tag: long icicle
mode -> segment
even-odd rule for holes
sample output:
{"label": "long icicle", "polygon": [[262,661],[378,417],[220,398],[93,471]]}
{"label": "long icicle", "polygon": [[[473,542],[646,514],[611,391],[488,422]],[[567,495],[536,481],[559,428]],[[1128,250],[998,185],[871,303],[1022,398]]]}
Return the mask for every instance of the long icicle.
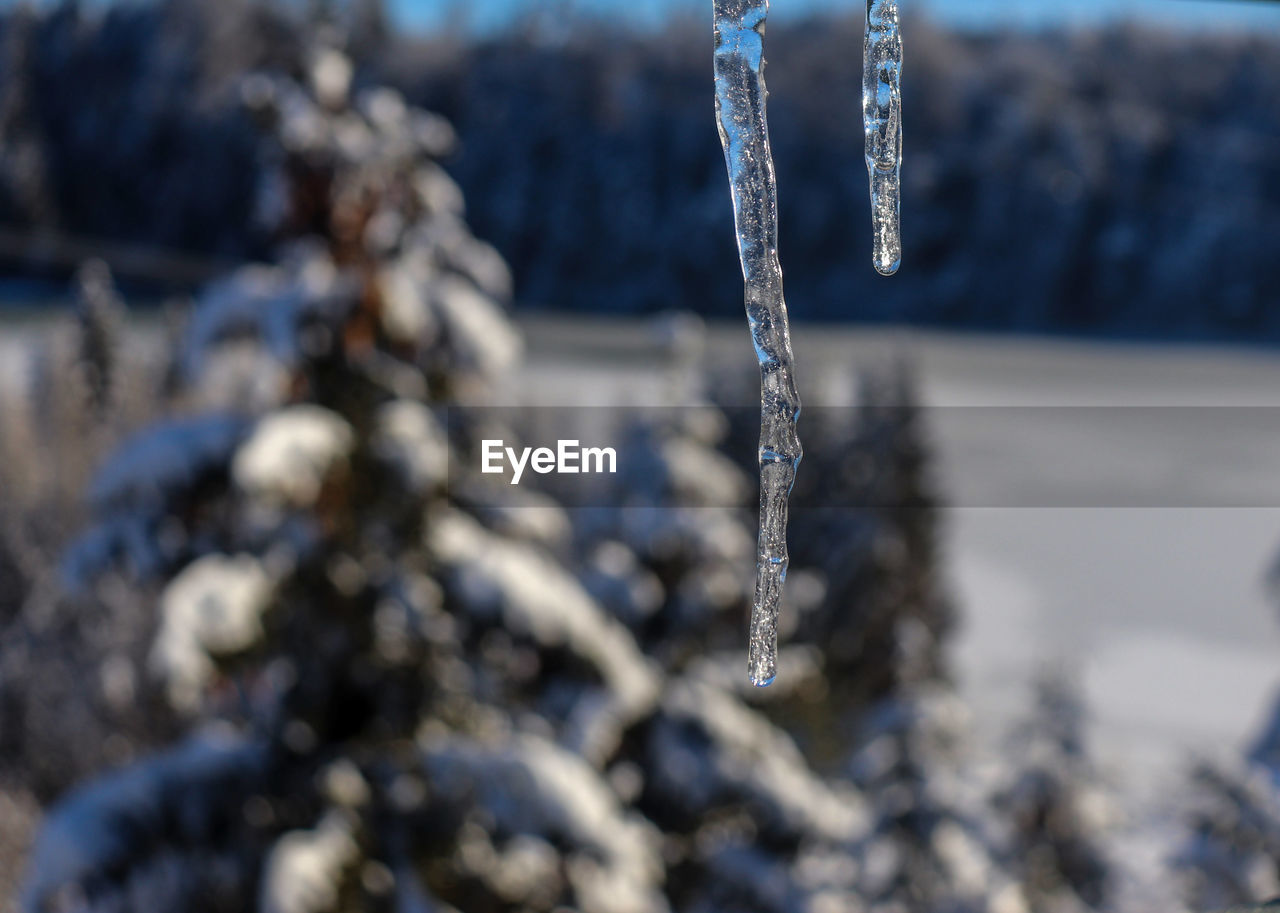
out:
{"label": "long icicle", "polygon": [[713,0],[715,23],[714,63],[717,123],[726,159],[745,289],[745,307],[761,371],[760,502],[756,587],[749,642],[749,677],[756,686],[768,686],[776,675],[778,613],[789,560],[786,539],[789,497],[802,453],[796,427],[801,405],[792,372],[792,351],[777,248],[777,207],[775,177],[767,132],[763,42],[769,0]]}
{"label": "long icicle", "polygon": [[866,163],[869,174],[873,232],[873,265],[882,275],[892,275],[898,270],[901,259],[900,221],[900,175],[902,155],[902,129],[900,79],[902,60],[902,47],[897,0],[867,0],[863,80],[863,107]]}

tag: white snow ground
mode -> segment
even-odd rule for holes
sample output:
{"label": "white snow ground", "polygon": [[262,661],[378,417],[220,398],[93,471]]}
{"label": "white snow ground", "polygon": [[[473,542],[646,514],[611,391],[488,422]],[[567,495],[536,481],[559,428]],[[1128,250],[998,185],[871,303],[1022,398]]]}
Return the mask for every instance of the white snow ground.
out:
{"label": "white snow ground", "polygon": [[[921,366],[924,400],[934,406],[1019,408],[940,409],[929,414],[944,492],[965,504],[945,510],[950,576],[961,602],[964,627],[954,660],[982,733],[996,739],[1028,704],[1028,678],[1047,664],[1061,664],[1083,676],[1096,728],[1095,746],[1110,766],[1151,783],[1182,772],[1190,756],[1229,751],[1254,732],[1280,682],[1280,610],[1269,604],[1262,578],[1280,548],[1280,353],[1232,348],[1151,346],[919,332],[800,326],[794,335],[799,382],[806,405],[849,403],[857,369],[904,353]],[[535,318],[526,320],[528,362],[505,395],[508,401],[607,406],[661,404],[672,378],[662,366],[653,322]],[[43,321],[6,321],[0,336],[0,389],[10,390],[25,376],[34,341],[48,330]],[[745,324],[730,321],[708,328],[707,362],[755,364]],[[1025,506],[1041,496],[1052,504],[1103,503],[1137,490],[1146,503],[1234,504],[1238,506],[1118,507]],[[1136,409],[1113,413],[1034,406],[1277,407],[1275,416],[1266,411]],[[155,349],[155,328],[147,328],[134,342],[143,350]]]}
{"label": "white snow ground", "polygon": [[[1280,615],[1264,593],[1264,574],[1280,549],[1280,408],[1280,359],[1280,353],[1231,348],[1155,346],[804,326],[794,332],[798,377],[805,404],[847,402],[857,368],[905,353],[922,369],[923,397],[929,406],[1022,407],[1012,411],[947,409],[929,413],[944,492],[959,492],[964,505],[946,509],[948,570],[961,604],[964,628],[954,659],[983,738],[993,747],[1029,704],[1029,681],[1038,668],[1062,666],[1082,677],[1094,721],[1094,748],[1110,772],[1134,787],[1155,790],[1177,782],[1192,758],[1230,752],[1255,732],[1280,682]],[[593,404],[657,404],[665,388],[646,324],[540,318],[526,321],[530,359],[513,391],[544,404],[571,404],[585,387]],[[746,326],[730,322],[709,328],[708,361],[753,363]],[[1257,412],[1169,407],[1258,407]],[[1108,412],[1083,407],[1134,406]]]}

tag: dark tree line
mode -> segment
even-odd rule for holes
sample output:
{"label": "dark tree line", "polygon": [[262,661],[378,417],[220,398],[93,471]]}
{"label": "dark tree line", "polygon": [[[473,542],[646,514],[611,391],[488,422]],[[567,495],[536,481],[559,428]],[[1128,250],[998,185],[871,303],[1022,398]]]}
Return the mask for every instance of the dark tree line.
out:
{"label": "dark tree line", "polygon": [[[781,195],[783,258],[795,317],[1177,337],[1268,338],[1280,331],[1269,305],[1280,292],[1280,270],[1270,252],[1280,227],[1279,55],[1271,37],[1178,34],[1128,27],[1074,33],[957,35],[910,20],[904,81],[908,160],[904,173],[905,270],[891,282],[872,274],[858,101],[860,24],[855,16],[770,28],[771,127]],[[388,81],[455,123],[463,142],[449,166],[468,198],[470,220],[512,263],[520,303],[564,309],[637,313],[678,307],[727,316],[739,313],[734,254],[712,117],[707,27],[682,19],[656,34],[619,33],[588,22],[549,35],[533,24],[477,45],[452,37],[417,39],[397,35],[378,4],[217,4],[168,0],[89,13],[70,3],[48,16],[11,10],[0,25],[4,89],[0,104],[0,222],[231,257],[263,254],[267,241],[251,210],[252,134],[226,90],[229,75],[256,66],[297,73],[299,17],[323,16],[350,29],[358,82]]]}

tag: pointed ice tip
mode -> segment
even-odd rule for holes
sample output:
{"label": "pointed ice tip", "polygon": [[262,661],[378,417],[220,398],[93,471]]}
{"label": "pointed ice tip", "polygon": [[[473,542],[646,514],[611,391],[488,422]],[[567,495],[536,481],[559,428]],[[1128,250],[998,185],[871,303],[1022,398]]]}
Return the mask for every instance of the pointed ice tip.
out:
{"label": "pointed ice tip", "polygon": [[883,276],[892,276],[897,272],[900,266],[900,260],[895,260],[890,263],[884,264],[877,262],[874,265],[877,272]]}
{"label": "pointed ice tip", "polygon": [[759,688],[766,688],[775,680],[777,668],[775,647],[773,651],[763,652],[751,651],[748,664],[748,677],[752,684]]}

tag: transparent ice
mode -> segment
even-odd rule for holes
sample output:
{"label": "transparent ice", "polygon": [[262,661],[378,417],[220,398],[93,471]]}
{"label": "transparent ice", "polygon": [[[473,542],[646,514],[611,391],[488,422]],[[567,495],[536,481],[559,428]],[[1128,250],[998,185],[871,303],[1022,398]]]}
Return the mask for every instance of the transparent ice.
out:
{"label": "transparent ice", "polygon": [[715,23],[714,64],[717,120],[729,177],[741,263],[745,282],[745,307],[761,372],[760,503],[756,586],[749,641],[749,677],[756,686],[767,686],[776,676],[778,612],[789,560],[786,539],[789,497],[802,453],[796,426],[801,406],[792,373],[792,351],[777,248],[777,208],[775,178],[767,131],[763,40],[769,0],[713,0]]}
{"label": "transparent ice", "polygon": [[902,59],[902,47],[897,0],[867,0],[863,82],[863,108],[866,162],[869,174],[873,232],[873,264],[882,275],[892,275],[899,268],[901,257],[900,226],[900,175],[902,151],[902,133],[900,79]]}

